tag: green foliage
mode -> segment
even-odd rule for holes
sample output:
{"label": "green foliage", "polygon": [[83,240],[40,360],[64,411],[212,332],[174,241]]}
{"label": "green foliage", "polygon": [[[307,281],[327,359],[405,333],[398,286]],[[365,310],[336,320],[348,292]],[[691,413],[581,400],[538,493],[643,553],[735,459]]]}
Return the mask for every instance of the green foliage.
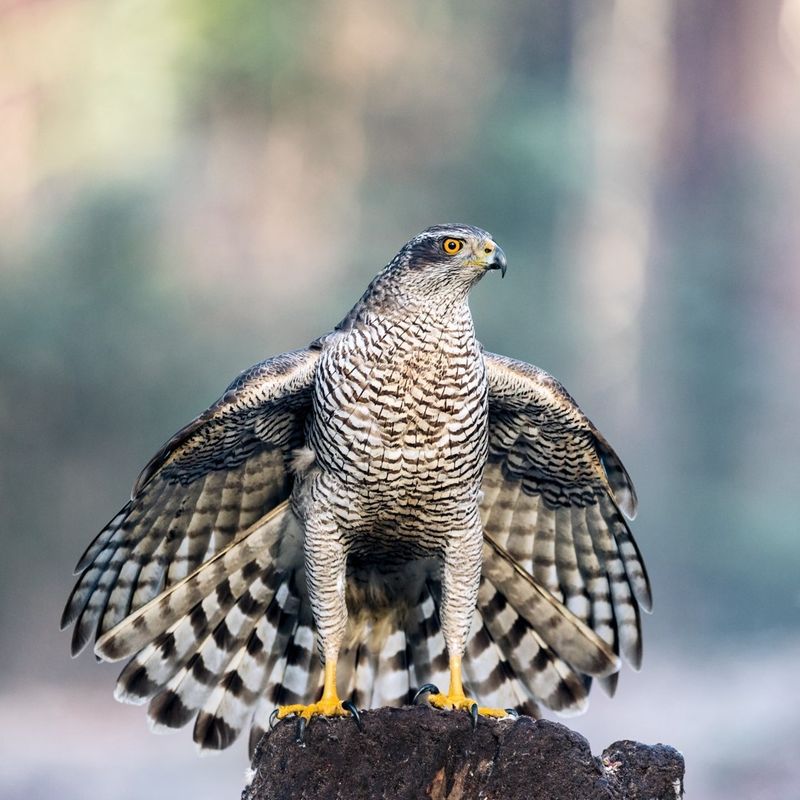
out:
{"label": "green foliage", "polygon": [[312,0],[282,3],[257,0],[235,0],[223,4],[204,0],[179,0],[173,13],[180,19],[184,30],[181,72],[186,76],[188,92],[198,106],[219,102],[236,107],[249,114],[268,113],[274,102],[295,94],[302,83],[303,57],[315,44],[309,36],[314,20],[314,12],[318,4]]}

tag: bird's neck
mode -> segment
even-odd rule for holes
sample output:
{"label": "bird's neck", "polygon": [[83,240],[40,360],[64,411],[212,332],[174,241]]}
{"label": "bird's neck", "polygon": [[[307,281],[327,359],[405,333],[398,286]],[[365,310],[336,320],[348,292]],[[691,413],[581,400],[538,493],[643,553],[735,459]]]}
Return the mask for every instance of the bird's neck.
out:
{"label": "bird's neck", "polygon": [[463,331],[466,327],[471,330],[473,326],[471,314],[466,295],[462,297],[455,297],[451,295],[416,297],[412,294],[406,294],[401,297],[390,299],[386,302],[367,302],[359,311],[357,317],[358,322],[370,325],[390,323],[405,328],[411,324],[417,330],[428,330],[444,332],[451,330]]}
{"label": "bird's neck", "polygon": [[382,280],[380,275],[370,286],[363,296],[337,328],[341,330],[364,325],[386,322],[406,327],[411,323],[418,327],[441,330],[455,329],[459,330],[472,329],[472,319],[468,301],[468,289],[448,287],[433,287],[401,285],[391,280]]}

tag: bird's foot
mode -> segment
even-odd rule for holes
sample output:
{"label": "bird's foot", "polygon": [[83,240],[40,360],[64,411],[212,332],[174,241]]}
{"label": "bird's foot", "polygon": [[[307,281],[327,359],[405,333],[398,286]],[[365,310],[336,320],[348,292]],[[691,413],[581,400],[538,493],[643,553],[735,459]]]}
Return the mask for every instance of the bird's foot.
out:
{"label": "bird's foot", "polygon": [[414,704],[423,694],[428,694],[428,700],[429,704],[439,709],[448,710],[465,711],[469,713],[472,719],[473,729],[477,724],[478,716],[483,716],[497,718],[504,718],[510,716],[518,716],[513,709],[504,709],[479,706],[477,702],[463,693],[448,694],[440,693],[437,687],[431,684],[425,684],[417,693],[414,699]]}
{"label": "bird's foot", "polygon": [[363,730],[360,714],[352,700],[340,701],[337,696],[321,698],[318,702],[307,705],[299,704],[294,704],[280,707],[273,712],[270,721],[270,727],[272,727],[273,718],[278,720],[293,716],[297,718],[297,727],[296,740],[298,744],[304,745],[305,728],[312,717],[317,716],[333,717],[342,716],[352,716],[359,729]]}
{"label": "bird's foot", "polygon": [[438,693],[429,695],[428,702],[435,707],[446,710],[451,710],[466,711],[473,715],[501,718],[509,716],[508,710],[499,708],[483,707],[479,706],[475,700],[464,695],[451,695]]}
{"label": "bird's foot", "polygon": [[291,716],[295,716],[309,721],[314,716],[336,717],[341,716],[353,716],[356,721],[360,723],[360,715],[354,704],[350,701],[341,701],[335,696],[330,698],[323,697],[318,702],[307,705],[299,704],[280,706],[277,710],[276,716],[278,720]]}

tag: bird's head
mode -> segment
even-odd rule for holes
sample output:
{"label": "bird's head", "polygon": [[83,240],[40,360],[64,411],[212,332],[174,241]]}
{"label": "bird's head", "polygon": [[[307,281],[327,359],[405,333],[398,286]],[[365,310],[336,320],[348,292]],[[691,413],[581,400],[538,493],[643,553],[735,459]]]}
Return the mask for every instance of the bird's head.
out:
{"label": "bird's head", "polygon": [[406,285],[414,284],[424,291],[433,291],[437,293],[465,293],[489,270],[500,270],[504,276],[507,264],[505,254],[486,231],[472,226],[460,224],[446,224],[430,227],[406,243],[389,266],[389,270],[401,275]]}
{"label": "bird's head", "polygon": [[465,305],[470,288],[490,270],[500,270],[503,276],[506,270],[506,255],[486,231],[472,226],[460,224],[449,224],[430,227],[406,243],[392,260],[372,281],[359,301],[336,327],[337,331],[349,330],[365,317],[375,313],[382,315],[407,314],[416,307],[420,309],[433,303],[446,313],[457,306]]}

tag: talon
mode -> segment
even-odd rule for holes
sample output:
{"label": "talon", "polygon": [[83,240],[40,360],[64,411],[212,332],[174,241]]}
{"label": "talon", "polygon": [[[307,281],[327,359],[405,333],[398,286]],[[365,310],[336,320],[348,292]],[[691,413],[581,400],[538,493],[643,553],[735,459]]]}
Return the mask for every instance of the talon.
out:
{"label": "talon", "polygon": [[482,707],[473,699],[463,694],[449,694],[431,693],[428,701],[431,706],[444,710],[453,711],[465,711],[471,716],[473,729],[477,726],[477,717],[482,716],[497,718],[503,718],[507,716],[507,710],[498,708]]}
{"label": "talon", "polygon": [[342,702],[342,708],[350,712],[359,730],[363,732],[364,729],[360,714],[360,713],[351,699],[346,701]]}
{"label": "talon", "polygon": [[277,708],[271,712],[269,719],[269,730],[273,730],[275,726],[275,722],[278,717],[279,709]]}
{"label": "talon", "polygon": [[467,696],[464,692],[461,673],[461,656],[450,656],[450,686],[447,694],[440,693],[436,687],[430,684],[423,685],[417,693],[415,699],[425,691],[431,692],[428,701],[430,705],[440,709],[451,711],[467,711],[472,719],[473,731],[477,724],[477,716],[500,718],[507,716],[505,709],[485,707],[479,707],[475,700]]}
{"label": "talon", "polygon": [[412,705],[417,705],[420,697],[425,694],[433,694],[437,695],[440,694],[438,687],[430,683],[427,683],[420,687],[416,693],[412,701]]}
{"label": "talon", "polygon": [[512,708],[506,708],[505,711],[507,715],[515,719],[518,719],[520,715],[519,714],[516,709]]}
{"label": "talon", "polygon": [[307,725],[307,720],[303,716],[299,716],[298,719],[295,740],[298,745],[305,746],[304,739],[305,730]]}
{"label": "talon", "polygon": [[296,716],[302,723],[298,722],[297,741],[302,744],[306,725],[315,716],[333,717],[346,716],[349,712],[339,699],[336,693],[335,661],[331,661],[325,664],[325,678],[322,697],[316,703],[306,704],[294,704],[279,706],[277,713],[277,719],[283,719],[289,716]]}

